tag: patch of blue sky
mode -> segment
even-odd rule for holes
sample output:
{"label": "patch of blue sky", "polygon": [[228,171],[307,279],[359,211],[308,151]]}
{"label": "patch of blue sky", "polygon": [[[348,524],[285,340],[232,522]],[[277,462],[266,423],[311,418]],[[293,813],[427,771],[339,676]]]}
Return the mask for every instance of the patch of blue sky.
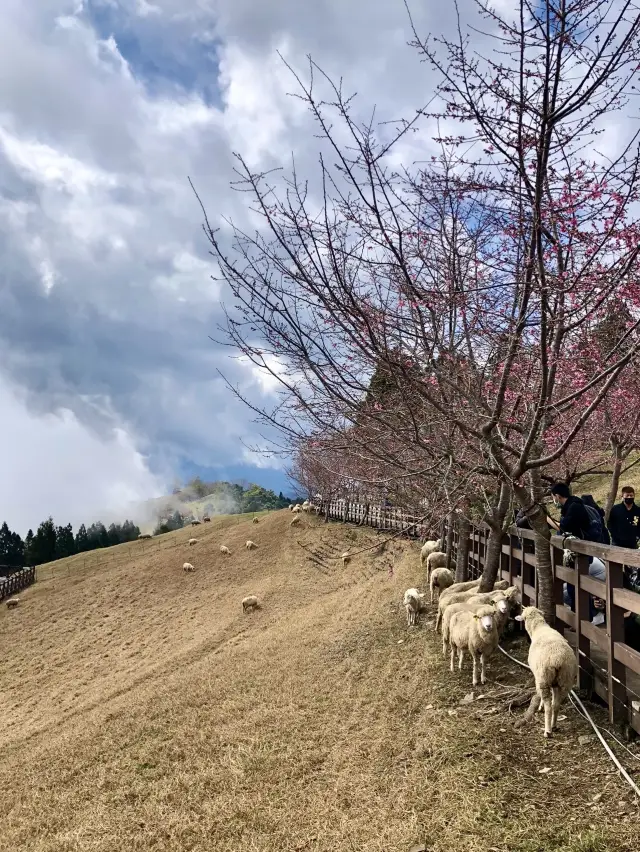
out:
{"label": "patch of blue sky", "polygon": [[221,106],[221,101],[217,82],[219,68],[216,43],[200,37],[187,19],[176,19],[160,13],[140,16],[113,0],[85,0],[81,15],[92,27],[100,38],[105,40],[113,37],[120,53],[128,64],[131,72],[145,87],[152,96],[183,92],[190,95],[197,95],[209,106]]}

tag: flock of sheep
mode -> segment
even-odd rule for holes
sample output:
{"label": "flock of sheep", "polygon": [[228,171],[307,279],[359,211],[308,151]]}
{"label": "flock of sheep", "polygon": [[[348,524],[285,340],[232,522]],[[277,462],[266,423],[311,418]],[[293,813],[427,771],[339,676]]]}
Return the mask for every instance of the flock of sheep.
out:
{"label": "flock of sheep", "polygon": [[[450,669],[453,673],[456,652],[458,657],[458,669],[462,670],[464,656],[467,652],[472,658],[472,685],[477,686],[479,667],[481,684],[485,683],[485,662],[498,648],[499,641],[508,623],[514,620],[523,622],[531,640],[528,663],[535,679],[536,691],[523,721],[528,721],[537,710],[544,710],[545,716],[544,736],[549,738],[556,727],[559,709],[576,684],[578,669],[575,653],[562,635],[547,624],[541,611],[534,607],[522,607],[519,590],[514,586],[509,587],[507,581],[498,581],[491,592],[479,593],[480,579],[456,584],[440,541],[426,541],[421,550],[421,565],[426,568],[431,603],[437,603],[436,631],[441,630],[443,643],[443,656],[450,652]],[[425,594],[413,587],[405,592],[403,601],[409,627],[416,625],[420,613],[425,611]]]}
{"label": "flock of sheep", "polygon": [[[242,600],[243,612],[251,611],[262,608],[256,595],[249,595]],[[227,545],[221,544],[219,550],[222,555],[229,556],[233,553]],[[187,573],[195,571],[195,566],[189,562],[183,563],[183,570]],[[247,550],[257,549],[257,544],[251,540],[247,540],[245,546]],[[198,539],[194,538],[190,538],[187,545],[192,546],[198,544]],[[259,524],[259,518],[254,516],[252,520],[253,524]]]}

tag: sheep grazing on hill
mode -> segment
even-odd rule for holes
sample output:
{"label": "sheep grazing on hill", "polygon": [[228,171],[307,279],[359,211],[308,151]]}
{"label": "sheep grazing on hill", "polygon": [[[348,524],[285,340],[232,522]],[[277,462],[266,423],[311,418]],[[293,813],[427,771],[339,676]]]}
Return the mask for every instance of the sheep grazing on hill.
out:
{"label": "sheep grazing on hill", "polygon": [[196,538],[190,538],[188,541],[189,546],[197,545],[198,541]]}
{"label": "sheep grazing on hill", "polygon": [[292,510],[295,513],[300,513],[302,510],[302,508],[300,504],[296,504]]}
{"label": "sheep grazing on hill", "polygon": [[8,609],[12,609],[17,607],[20,603],[20,599],[18,598],[12,598],[8,600],[6,604]]}
{"label": "sheep grazing on hill", "polygon": [[194,526],[200,525],[200,520],[195,519],[191,521],[191,525]]}
{"label": "sheep grazing on hill", "polygon": [[230,549],[226,546],[221,544],[220,548],[220,552],[223,554],[227,555],[231,555],[231,553]]}
{"label": "sheep grazing on hill", "polygon": [[295,526],[299,525],[301,520],[299,516],[296,515],[292,520],[290,523],[290,526]]}
{"label": "sheep grazing on hill", "polygon": [[289,508],[290,511],[293,511],[295,507],[294,504],[290,504],[288,508]]}
{"label": "sheep grazing on hill", "polygon": [[341,559],[342,559],[343,567],[347,566],[351,560],[351,555],[348,550],[342,554]]}
{"label": "sheep grazing on hill", "polygon": [[441,550],[442,544],[441,540],[427,540],[423,545],[421,549],[420,555],[421,561],[421,566],[424,568],[426,562],[429,555],[434,552]]}
{"label": "sheep grazing on hill", "polygon": [[257,596],[253,595],[245,597],[242,601],[243,612],[252,611],[256,609],[261,609],[260,604]]}
{"label": "sheep grazing on hill", "polygon": [[258,524],[259,522],[259,521],[258,517],[253,517],[252,522],[254,524]]}
{"label": "sheep grazing on hill", "polygon": [[138,539],[141,540],[151,539],[153,535],[149,534],[139,534]]}
{"label": "sheep grazing on hill", "polygon": [[476,686],[478,682],[477,667],[479,657],[481,665],[480,683],[485,685],[485,660],[496,650],[499,640],[495,612],[492,605],[480,606],[475,612],[464,611],[456,612],[451,619],[449,630],[449,639],[451,647],[451,657],[450,668],[453,673],[455,651],[458,651],[459,671],[461,669],[465,650],[471,654],[473,662],[472,685]]}
{"label": "sheep grazing on hill", "polygon": [[[451,590],[449,589],[441,595],[438,604],[438,612],[435,627],[436,631],[438,631],[443,614],[447,607],[455,603],[466,602],[472,597],[477,594],[477,587],[472,587],[466,591],[450,594],[445,594]],[[503,591],[509,586],[506,580],[495,583],[493,592],[499,590]]]}
{"label": "sheep grazing on hill", "polygon": [[434,604],[434,591],[436,594],[436,601],[439,599],[440,591],[450,587],[454,581],[454,577],[451,571],[445,567],[437,568],[432,572],[430,579],[430,589],[431,603]]}
{"label": "sheep grazing on hill", "polygon": [[183,565],[183,571],[186,572],[191,572],[195,571],[195,567],[190,563],[186,561]]}
{"label": "sheep grazing on hill", "polygon": [[251,550],[257,548],[257,546],[253,541],[249,540],[247,540],[245,545],[247,550]]}
{"label": "sheep grazing on hill", "polygon": [[210,517],[208,516],[204,516],[202,520],[203,520],[204,523],[209,523],[210,521]]}
{"label": "sheep grazing on hill", "polygon": [[410,588],[404,593],[403,604],[405,608],[407,616],[407,625],[410,627],[416,625],[418,620],[418,617],[423,608],[424,603],[423,599],[424,595],[419,592],[417,588]]}
{"label": "sheep grazing on hill", "polygon": [[533,697],[530,706],[518,726],[528,722],[542,705],[545,715],[544,737],[550,737],[556,728],[559,709],[577,682],[578,666],[575,653],[564,637],[556,630],[547,624],[541,611],[534,607],[525,607],[520,615],[516,615],[516,620],[524,622],[527,631],[531,639],[528,658],[528,662],[535,679],[536,693]]}

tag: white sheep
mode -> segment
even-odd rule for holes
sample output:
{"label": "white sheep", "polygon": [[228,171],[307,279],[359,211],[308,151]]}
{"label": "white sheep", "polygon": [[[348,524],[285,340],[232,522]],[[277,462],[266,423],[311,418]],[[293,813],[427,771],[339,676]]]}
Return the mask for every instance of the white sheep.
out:
{"label": "white sheep", "polygon": [[195,571],[195,567],[190,563],[186,561],[183,565],[183,571],[187,572],[191,572]]}
{"label": "white sheep", "polygon": [[192,546],[198,543],[198,540],[195,538],[190,538],[188,541],[189,546]]}
{"label": "white sheep", "polygon": [[226,546],[221,544],[220,548],[220,552],[223,554],[227,555],[231,555],[231,553],[230,549]]}
{"label": "white sheep", "polygon": [[258,598],[254,594],[249,596],[245,597],[242,601],[243,612],[245,613],[249,610],[253,611],[253,610],[261,608]]}
{"label": "white sheep", "polygon": [[247,540],[245,545],[247,550],[251,550],[257,548],[257,546],[253,541],[249,540]]}
{"label": "white sheep", "polygon": [[257,517],[253,517],[252,522],[253,524],[257,524],[259,523],[259,519]]}
{"label": "white sheep", "polygon": [[151,539],[153,535],[149,534],[139,534],[138,539],[142,540]]}
{"label": "white sheep", "polygon": [[290,526],[295,526],[299,525],[301,520],[299,516],[297,514],[292,520],[290,523]]}
{"label": "white sheep", "polygon": [[429,555],[433,552],[441,550],[442,544],[441,540],[427,540],[422,546],[420,554],[421,566],[424,568],[427,559]]}
{"label": "white sheep", "polygon": [[462,666],[464,651],[468,651],[471,655],[473,662],[472,685],[476,686],[478,682],[477,671],[478,658],[480,658],[481,666],[480,682],[485,685],[485,660],[496,650],[499,640],[495,612],[492,605],[485,605],[480,607],[474,612],[464,611],[456,612],[451,619],[449,630],[449,640],[451,647],[451,656],[450,669],[454,672],[454,656],[457,649],[460,671]]}
{"label": "white sheep", "polygon": [[[451,590],[447,589],[440,597],[438,603],[438,610],[435,627],[436,631],[438,631],[443,614],[447,607],[455,603],[466,602],[473,596],[477,594],[477,589],[475,586],[465,591],[458,592],[454,594],[445,594]],[[495,583],[493,591],[501,590],[504,591],[508,586],[508,582],[505,580]]]}
{"label": "white sheep", "polygon": [[294,504],[290,504],[288,508],[289,508],[290,511],[293,511],[295,507]]}
{"label": "white sheep", "polygon": [[200,520],[195,519],[191,521],[191,525],[194,526],[200,525]]}
{"label": "white sheep", "polygon": [[[451,586],[440,595],[438,603],[438,613],[436,617],[436,632],[438,631],[445,609],[455,603],[466,603],[469,599],[478,594],[478,590],[475,585],[463,592],[457,592],[454,594],[447,594],[452,588]],[[509,585],[506,580],[501,580],[493,586],[494,593],[499,590],[504,591]]]}
{"label": "white sheep", "polygon": [[447,589],[442,591],[440,596],[441,598],[451,596],[449,595],[454,594],[472,589],[478,589],[482,578],[477,578],[479,579],[468,581],[455,583]]}
{"label": "white sheep", "polygon": [[20,599],[18,598],[12,598],[6,601],[7,608],[11,609],[16,607],[20,604]]}
{"label": "white sheep", "polygon": [[423,603],[424,594],[419,592],[417,588],[410,588],[404,593],[403,604],[406,610],[407,618],[407,623],[409,627],[413,626],[417,624],[418,616],[423,608]]}
{"label": "white sheep", "polygon": [[427,557],[426,566],[427,564],[427,579],[428,581],[432,571],[441,567],[450,567],[450,563],[446,554],[440,551],[435,551]]}
{"label": "white sheep", "polygon": [[342,559],[343,567],[347,566],[351,560],[351,555],[349,551],[347,551],[342,554],[341,559]]}
{"label": "white sheep", "polygon": [[443,647],[443,657],[447,652],[447,648],[450,643],[450,624],[454,614],[458,612],[465,611],[475,613],[479,607],[491,604],[495,607],[496,615],[496,624],[500,635],[509,617],[509,604],[502,591],[493,591],[491,600],[478,603],[472,598],[449,605],[444,611],[442,615],[441,624]]}
{"label": "white sheep", "polygon": [[519,608],[516,608],[520,601],[520,594],[517,587],[511,586],[504,589],[495,589],[490,592],[473,594],[468,600],[469,603],[473,603],[478,605],[487,603],[491,603],[500,598],[503,597],[508,601],[509,605],[515,607],[515,612],[519,612]]}
{"label": "white sheep", "polygon": [[436,601],[439,599],[440,591],[450,587],[454,581],[453,573],[447,567],[441,567],[436,569],[431,573],[430,582],[430,598],[432,605],[434,602],[434,592],[437,592]]}
{"label": "white sheep", "polygon": [[536,693],[533,697],[530,706],[518,726],[530,720],[538,709],[543,705],[545,716],[544,737],[550,737],[556,728],[559,709],[577,682],[578,666],[575,653],[564,637],[556,630],[547,624],[541,611],[534,607],[525,607],[520,615],[516,615],[516,620],[523,622],[531,640],[528,657],[528,662],[535,679]]}
{"label": "white sheep", "polygon": [[209,523],[210,521],[210,517],[208,516],[204,516],[202,520],[203,520],[204,523]]}
{"label": "white sheep", "polygon": [[292,511],[297,514],[298,512],[299,514],[302,510],[302,506],[301,508],[300,504],[296,504],[293,509]]}

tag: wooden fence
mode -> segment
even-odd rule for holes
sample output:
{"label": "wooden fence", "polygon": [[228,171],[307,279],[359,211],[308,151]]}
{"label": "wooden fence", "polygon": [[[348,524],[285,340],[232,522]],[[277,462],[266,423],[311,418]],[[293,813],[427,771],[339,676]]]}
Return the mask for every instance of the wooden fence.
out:
{"label": "wooden fence", "polygon": [[420,523],[422,516],[418,509],[410,509],[339,499],[322,504],[318,504],[322,513],[328,512],[329,518],[359,525],[368,525],[382,531],[397,531],[410,527],[406,534],[412,538],[422,538],[426,533],[426,528]]}
{"label": "wooden fence", "polygon": [[[579,667],[580,687],[596,693],[607,704],[611,721],[627,722],[640,734],[640,652],[625,642],[625,614],[640,615],[640,594],[624,587],[625,568],[640,568],[640,551],[576,540],[571,540],[571,550],[576,554],[575,568],[568,568],[562,565],[563,550],[562,537],[553,535],[550,544],[554,579],[556,627],[575,646]],[[523,605],[538,605],[538,587],[536,575],[535,536],[532,531],[511,527],[503,538],[499,573],[501,577],[521,590]],[[339,500],[321,506],[331,519],[376,527],[380,530],[400,530],[420,521],[419,511]],[[489,528],[472,528],[469,537],[468,571],[472,579],[482,574],[487,553]],[[596,626],[590,619],[590,596],[605,600],[607,622]],[[605,564],[606,582],[589,576],[589,557],[597,557]],[[575,587],[575,613],[563,604],[563,583]],[[418,523],[406,532],[409,537],[425,538],[427,530]],[[453,559],[457,557],[458,533],[453,531]],[[446,523],[442,532],[446,535]]]}
{"label": "wooden fence", "polygon": [[[640,568],[640,551],[576,540],[571,540],[571,549],[576,555],[574,569],[563,566],[563,538],[553,534],[550,545],[554,576],[555,610],[555,626],[575,646],[579,667],[579,687],[596,693],[608,706],[610,720],[627,722],[640,734],[640,653],[625,642],[625,614],[640,615],[640,594],[624,588],[625,567]],[[538,587],[536,574],[535,533],[512,527],[503,538],[500,569],[501,577],[521,590],[523,605],[538,605]],[[484,566],[489,534],[488,529],[471,528],[469,553],[469,572],[471,577],[479,576]],[[606,624],[594,625],[590,618],[590,596],[602,599],[606,607]],[[589,576],[589,557],[598,557],[605,564],[606,582]],[[564,605],[563,596],[563,583],[575,588],[575,612]],[[454,532],[454,555],[457,554],[458,538]]]}
{"label": "wooden fence", "polygon": [[0,577],[0,601],[12,595],[35,582],[36,576],[36,567],[24,567],[16,570],[12,568],[13,573],[5,577]]}

